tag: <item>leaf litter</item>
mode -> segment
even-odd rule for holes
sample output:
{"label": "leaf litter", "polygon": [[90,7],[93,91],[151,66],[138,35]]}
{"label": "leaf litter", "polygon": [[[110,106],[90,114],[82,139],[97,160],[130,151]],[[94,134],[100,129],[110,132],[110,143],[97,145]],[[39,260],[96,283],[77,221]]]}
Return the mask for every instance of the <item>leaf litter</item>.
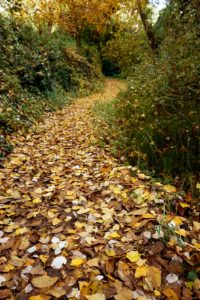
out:
{"label": "leaf litter", "polygon": [[[94,101],[101,99],[112,99],[124,85],[120,81],[108,79],[106,83],[105,92],[78,100],[70,106],[54,114],[49,114],[44,122],[31,129],[26,137],[20,135],[13,137],[14,151],[5,162],[0,172],[0,299],[36,300],[57,299],[103,300],[108,299],[123,300],[184,299],[188,300],[200,297],[200,281],[198,277],[200,269],[200,228],[199,215],[191,195],[177,191],[176,187],[156,182],[136,168],[122,165],[111,153],[109,145],[103,149],[97,146],[97,137],[93,127],[95,116],[92,109]],[[175,210],[167,210],[168,206],[173,206]]]}

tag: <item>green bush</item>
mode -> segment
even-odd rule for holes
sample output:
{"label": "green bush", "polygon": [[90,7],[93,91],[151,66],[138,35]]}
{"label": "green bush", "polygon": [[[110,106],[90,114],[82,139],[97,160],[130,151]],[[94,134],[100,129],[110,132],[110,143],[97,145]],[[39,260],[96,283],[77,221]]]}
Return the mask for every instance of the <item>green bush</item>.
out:
{"label": "green bush", "polygon": [[168,25],[166,35],[160,46],[158,55],[154,57],[149,53],[135,69],[128,81],[128,88],[126,92],[114,102],[109,110],[113,112],[107,116],[109,123],[114,146],[122,152],[126,154],[133,163],[137,163],[155,172],[160,175],[179,176],[187,178],[193,175],[198,176],[200,168],[200,114],[199,95],[200,69],[199,65],[200,57],[199,46],[200,48],[198,13],[194,1],[186,6],[184,10],[180,10],[179,1],[172,1],[172,11]]}
{"label": "green bush", "polygon": [[96,83],[101,77],[99,70],[93,61],[90,61],[75,49],[72,45],[72,41],[68,34],[59,30],[51,34],[45,26],[38,32],[32,24],[23,23],[16,19],[3,16],[0,14],[0,115],[0,134],[28,127],[46,111],[51,111],[65,104],[78,94],[82,95],[96,89]]}

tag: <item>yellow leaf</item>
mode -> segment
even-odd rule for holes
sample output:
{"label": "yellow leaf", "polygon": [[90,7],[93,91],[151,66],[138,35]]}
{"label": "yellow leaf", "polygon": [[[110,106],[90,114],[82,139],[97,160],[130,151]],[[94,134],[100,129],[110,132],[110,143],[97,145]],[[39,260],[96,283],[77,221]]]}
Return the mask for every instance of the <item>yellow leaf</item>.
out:
{"label": "yellow leaf", "polygon": [[155,217],[155,215],[148,213],[147,213],[142,216],[142,217],[146,219],[156,218]]}
{"label": "yellow leaf", "polygon": [[195,231],[200,231],[200,223],[196,221],[193,221],[193,226]]}
{"label": "yellow leaf", "polygon": [[198,189],[200,189],[200,182],[197,182],[196,187]]}
{"label": "yellow leaf", "polygon": [[34,193],[38,194],[42,194],[43,190],[40,186],[39,188],[34,189]]}
{"label": "yellow leaf", "polygon": [[193,243],[194,247],[197,247],[195,248],[200,249],[200,243]]}
{"label": "yellow leaf", "polygon": [[182,237],[186,237],[187,234],[188,236],[188,232],[187,231],[183,229],[180,229],[175,231],[178,235],[184,236]]}
{"label": "yellow leaf", "polygon": [[171,238],[169,242],[167,243],[170,247],[174,247],[177,243],[176,239],[172,238]]}
{"label": "yellow leaf", "polygon": [[32,201],[35,205],[36,204],[41,203],[43,201],[41,199],[37,198]]}
{"label": "yellow leaf", "polygon": [[44,295],[35,295],[37,296],[33,296],[29,297],[29,300],[47,300],[52,299],[48,296]]}
{"label": "yellow leaf", "polygon": [[21,235],[27,232],[28,231],[26,227],[22,227],[24,228],[20,228],[16,229],[15,234],[17,235]]}
{"label": "yellow leaf", "polygon": [[86,260],[82,258],[75,258],[74,260],[73,258],[70,265],[75,267],[79,267],[80,266],[86,262]]}
{"label": "yellow leaf", "polygon": [[183,203],[181,201],[180,206],[183,208],[187,208],[191,206],[189,204]]}
{"label": "yellow leaf", "polygon": [[171,193],[175,193],[176,192],[176,188],[174,186],[170,185],[164,185],[164,187],[163,187],[166,192]]}
{"label": "yellow leaf", "polygon": [[57,286],[55,287],[54,287],[49,290],[48,289],[48,294],[51,295],[56,298],[60,298],[65,295],[66,295],[66,290],[62,287]]}
{"label": "yellow leaf", "polygon": [[52,221],[52,225],[54,226],[59,224],[63,221],[57,218],[54,218]]}
{"label": "yellow leaf", "polygon": [[116,294],[114,298],[116,300],[132,300],[133,298],[132,292],[129,288],[125,287],[122,287],[118,292],[117,296]]}
{"label": "yellow leaf", "polygon": [[76,234],[76,230],[72,229],[70,229],[66,232],[69,234]]}
{"label": "yellow leaf", "polygon": [[161,295],[161,294],[158,290],[154,290],[154,292],[155,296],[160,297]]}
{"label": "yellow leaf", "polygon": [[54,218],[55,216],[54,212],[50,211],[48,211],[48,217],[50,218]]}
{"label": "yellow leaf", "polygon": [[137,222],[131,227],[135,228],[139,227],[143,224],[141,222]]}
{"label": "yellow leaf", "polygon": [[166,299],[173,300],[179,300],[179,299],[177,295],[174,290],[173,290],[170,288],[165,288],[162,293],[168,298]]}
{"label": "yellow leaf", "polygon": [[178,226],[182,225],[183,223],[182,218],[178,216],[175,217],[171,220]]}
{"label": "yellow leaf", "polygon": [[116,255],[115,251],[113,250],[115,249],[107,249],[105,252],[107,256],[112,257]]}
{"label": "yellow leaf", "polygon": [[137,252],[139,251],[131,251],[126,254],[126,258],[128,258],[131,262],[135,262],[139,260],[141,256],[142,255]]}
{"label": "yellow leaf", "polygon": [[75,221],[75,225],[78,229],[82,229],[86,224],[87,223],[82,223],[77,221],[76,223]]}
{"label": "yellow leaf", "polygon": [[145,264],[147,260],[146,259],[142,259],[140,258],[136,263],[136,265],[140,267],[144,265]]}
{"label": "yellow leaf", "polygon": [[15,270],[15,267],[9,264],[8,264],[4,267],[3,272],[7,272],[5,273],[12,271],[14,268]]}
{"label": "yellow leaf", "polygon": [[137,267],[135,273],[135,278],[139,278],[147,275],[148,266],[139,266],[141,267]]}
{"label": "yellow leaf", "polygon": [[147,272],[145,280],[149,289],[149,290],[154,291],[152,290],[156,289],[160,288],[161,284],[161,273],[160,269],[157,268],[153,266],[149,266],[147,270]]}
{"label": "yellow leaf", "polygon": [[74,211],[81,209],[81,206],[74,206],[73,205],[72,210],[76,210]]}
{"label": "yellow leaf", "polygon": [[14,199],[19,199],[20,197],[20,193],[17,191],[10,190],[8,191],[9,197],[10,197]]}
{"label": "yellow leaf", "polygon": [[106,300],[106,298],[104,294],[100,293],[96,293],[96,294],[86,296],[87,299],[90,300]]}
{"label": "yellow leaf", "polygon": [[39,256],[40,260],[45,264],[49,257],[48,255],[42,254],[40,255]]}
{"label": "yellow leaf", "polygon": [[90,208],[82,208],[78,210],[77,213],[78,214],[84,214],[90,212]]}
{"label": "yellow leaf", "polygon": [[185,282],[186,287],[190,290],[192,290],[193,286],[194,286],[194,282],[192,281],[188,282]]}
{"label": "yellow leaf", "polygon": [[43,276],[38,276],[33,278],[32,281],[31,280],[33,286],[37,288],[48,288],[52,286],[58,281],[58,277],[51,277],[47,275],[41,275]]}
{"label": "yellow leaf", "polygon": [[120,238],[120,235],[115,231],[109,234],[109,238],[114,238],[112,239],[119,238]]}

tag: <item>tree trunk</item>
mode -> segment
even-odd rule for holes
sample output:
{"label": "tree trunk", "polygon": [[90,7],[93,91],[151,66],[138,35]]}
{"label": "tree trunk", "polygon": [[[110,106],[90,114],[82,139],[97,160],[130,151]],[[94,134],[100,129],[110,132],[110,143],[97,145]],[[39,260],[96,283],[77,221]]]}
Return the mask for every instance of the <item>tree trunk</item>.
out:
{"label": "tree trunk", "polygon": [[81,48],[82,47],[81,38],[81,34],[77,34],[75,38],[76,40],[76,44],[77,48]]}
{"label": "tree trunk", "polygon": [[154,53],[157,53],[158,44],[156,40],[155,35],[153,31],[152,27],[147,18],[146,14],[143,9],[142,6],[141,1],[139,0],[137,0],[138,9],[144,28],[144,29],[146,33],[149,43],[149,44],[151,48]]}

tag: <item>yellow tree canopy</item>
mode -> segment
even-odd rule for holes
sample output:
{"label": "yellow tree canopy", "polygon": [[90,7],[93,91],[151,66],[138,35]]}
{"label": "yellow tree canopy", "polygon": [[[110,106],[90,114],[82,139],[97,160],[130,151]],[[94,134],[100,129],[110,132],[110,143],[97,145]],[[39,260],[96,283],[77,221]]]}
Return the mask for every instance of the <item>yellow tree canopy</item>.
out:
{"label": "yellow tree canopy", "polygon": [[101,32],[105,27],[111,16],[119,7],[121,0],[58,0],[20,0],[24,2],[21,10],[21,14],[24,17],[34,17],[35,25],[40,24],[45,21],[48,25],[50,31],[54,24],[58,24],[58,25],[66,30],[76,38],[78,44],[80,43],[82,31],[86,25],[95,25],[97,31]]}

